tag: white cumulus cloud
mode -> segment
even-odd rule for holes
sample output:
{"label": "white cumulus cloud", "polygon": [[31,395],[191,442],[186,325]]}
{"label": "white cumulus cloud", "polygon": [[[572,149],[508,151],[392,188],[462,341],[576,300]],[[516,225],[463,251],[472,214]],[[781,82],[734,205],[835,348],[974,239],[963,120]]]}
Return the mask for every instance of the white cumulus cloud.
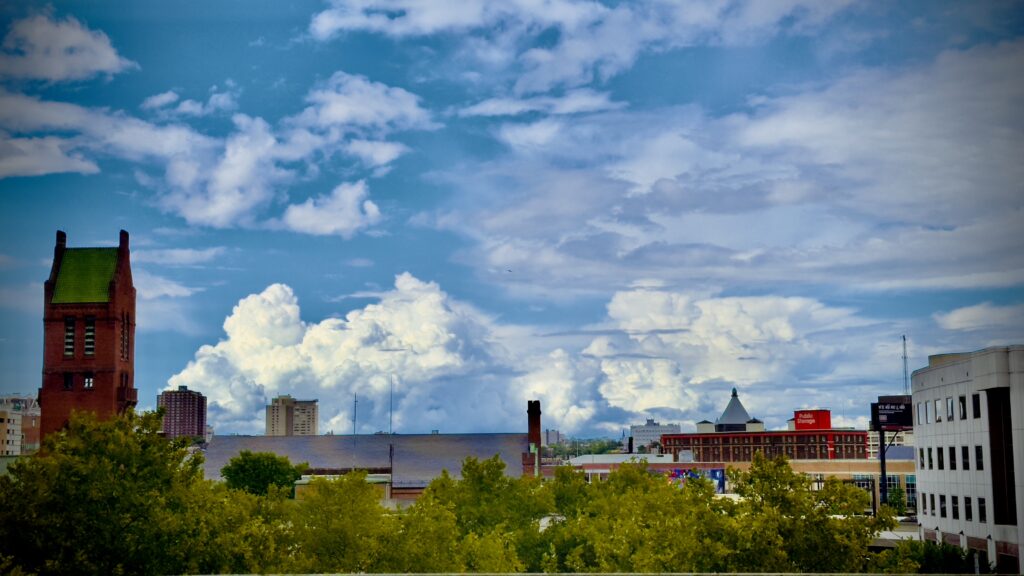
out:
{"label": "white cumulus cloud", "polygon": [[302,203],[288,206],[282,218],[282,223],[285,228],[297,232],[318,235],[336,235],[348,238],[360,230],[373,225],[380,221],[381,215],[378,207],[368,197],[368,189],[364,181],[353,183],[344,183],[337,186],[329,195],[309,199]]}
{"label": "white cumulus cloud", "polygon": [[13,22],[4,38],[0,55],[0,76],[57,81],[85,79],[100,74],[112,75],[137,66],[134,62],[121,57],[113,47],[108,36],[102,32],[89,29],[73,17],[69,16],[63,20],[55,20],[46,15],[38,15]]}

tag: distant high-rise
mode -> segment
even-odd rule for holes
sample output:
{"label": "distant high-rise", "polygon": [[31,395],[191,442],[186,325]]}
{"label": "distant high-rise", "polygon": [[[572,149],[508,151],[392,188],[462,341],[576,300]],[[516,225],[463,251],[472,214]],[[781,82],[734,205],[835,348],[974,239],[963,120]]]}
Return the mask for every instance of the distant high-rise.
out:
{"label": "distant high-rise", "polygon": [[266,406],[266,436],[302,436],[318,434],[318,409],[317,400],[297,400],[288,395],[282,395],[273,399],[270,405]]}
{"label": "distant high-rise", "polygon": [[[7,425],[8,430],[12,428],[12,419],[20,420],[20,430],[18,434],[20,438],[20,455],[32,454],[38,450],[40,441],[40,409],[36,398],[14,395],[0,397],[0,427]],[[13,435],[0,443],[0,454],[12,450],[7,441],[13,439]]]}
{"label": "distant high-rise", "polygon": [[158,395],[157,402],[158,408],[164,408],[165,412],[163,419],[163,433],[169,438],[184,436],[204,438],[206,434],[206,397],[196,391],[188,390],[186,386],[179,386],[177,390],[171,390],[165,391]]}
{"label": "distant high-rise", "polygon": [[44,285],[44,339],[42,384],[38,397],[41,410],[41,437],[61,430],[67,423],[72,411],[89,411],[102,419],[111,417],[135,406],[138,394],[134,386],[134,343],[136,295],[130,267],[128,233],[122,229],[117,247],[67,248],[65,232],[58,230],[50,275]]}

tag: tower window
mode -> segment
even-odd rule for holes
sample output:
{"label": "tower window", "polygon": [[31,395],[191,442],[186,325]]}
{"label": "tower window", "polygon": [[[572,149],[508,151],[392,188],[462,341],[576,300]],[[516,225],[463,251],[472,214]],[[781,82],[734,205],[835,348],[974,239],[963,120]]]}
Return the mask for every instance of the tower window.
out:
{"label": "tower window", "polygon": [[91,317],[87,317],[85,320],[84,347],[84,352],[86,356],[91,356],[95,354],[95,318]]}
{"label": "tower window", "polygon": [[74,356],[75,342],[75,317],[66,317],[65,320],[64,345],[64,357],[70,357]]}
{"label": "tower window", "polygon": [[74,374],[70,373],[66,373],[63,375],[64,383],[64,390],[72,390],[74,382]]}
{"label": "tower window", "polygon": [[84,376],[83,387],[86,389],[92,389],[94,385],[94,375],[91,373],[86,373]]}

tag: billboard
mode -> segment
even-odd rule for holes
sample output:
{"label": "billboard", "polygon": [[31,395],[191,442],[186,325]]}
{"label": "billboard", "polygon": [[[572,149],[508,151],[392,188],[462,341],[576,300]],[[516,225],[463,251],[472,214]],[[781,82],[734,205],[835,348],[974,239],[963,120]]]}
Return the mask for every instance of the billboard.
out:
{"label": "billboard", "polygon": [[913,416],[912,403],[908,401],[906,402],[880,402],[871,404],[871,421],[874,429],[890,431],[907,430],[913,430]]}
{"label": "billboard", "polygon": [[794,428],[797,430],[826,430],[831,429],[831,418],[829,410],[798,410],[794,412]]}
{"label": "billboard", "polygon": [[721,494],[725,493],[725,485],[726,477],[724,468],[715,468],[711,469],[674,469],[669,473],[669,480],[681,484],[688,480],[703,477],[710,479],[714,485],[717,493]]}

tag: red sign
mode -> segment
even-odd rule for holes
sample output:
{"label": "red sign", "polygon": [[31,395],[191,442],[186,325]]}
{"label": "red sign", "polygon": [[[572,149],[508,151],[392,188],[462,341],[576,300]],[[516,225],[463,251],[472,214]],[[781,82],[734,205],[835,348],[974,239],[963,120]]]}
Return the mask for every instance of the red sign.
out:
{"label": "red sign", "polygon": [[798,410],[794,412],[795,430],[826,430],[831,429],[831,416],[829,410]]}

